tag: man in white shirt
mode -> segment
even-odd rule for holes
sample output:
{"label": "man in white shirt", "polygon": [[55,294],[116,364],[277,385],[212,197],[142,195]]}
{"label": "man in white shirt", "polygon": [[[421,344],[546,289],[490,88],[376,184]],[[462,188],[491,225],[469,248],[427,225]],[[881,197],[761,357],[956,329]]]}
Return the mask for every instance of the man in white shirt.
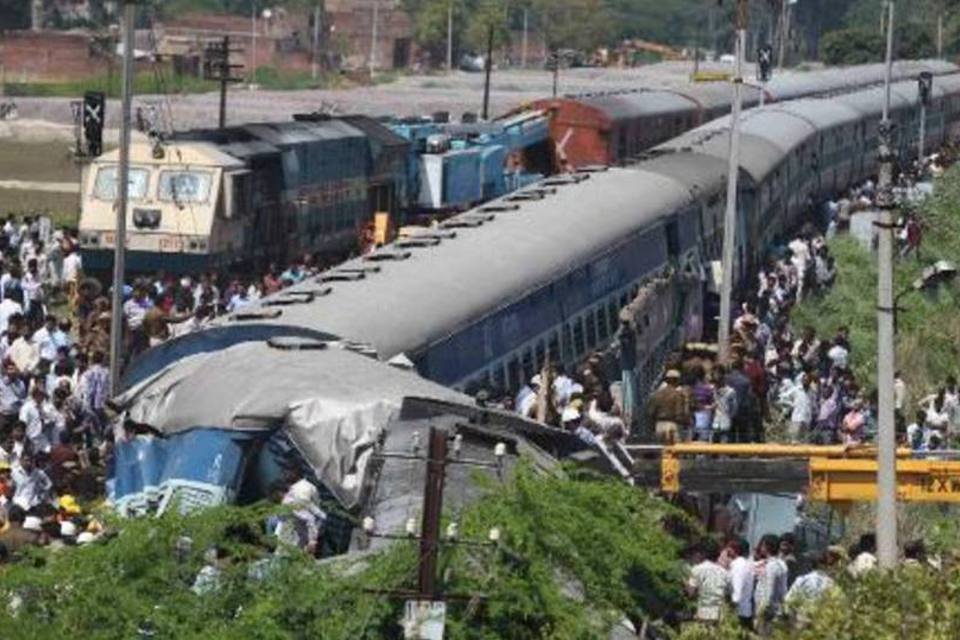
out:
{"label": "man in white shirt", "polygon": [[80,253],[76,248],[72,248],[63,261],[62,274],[62,280],[68,287],[72,283],[78,283],[82,269],[82,259]]}
{"label": "man in white shirt", "polygon": [[34,333],[31,341],[36,346],[39,351],[40,358],[52,362],[56,361],[57,357],[57,352],[59,345],[57,341],[58,336],[57,319],[54,315],[50,314],[45,317],[45,324]]}
{"label": "man in white shirt", "polygon": [[836,582],[827,574],[826,569],[833,565],[838,557],[835,552],[828,550],[822,556],[818,556],[814,561],[815,569],[797,578],[787,593],[784,604],[786,609],[793,618],[797,627],[802,628],[809,625],[812,620],[813,606],[821,598],[836,588]]}
{"label": "man in white shirt", "polygon": [[831,361],[832,366],[840,370],[846,370],[848,367],[849,352],[843,344],[839,341],[835,341],[833,345],[826,354]]}
{"label": "man in white shirt", "polygon": [[777,536],[768,534],[761,538],[757,551],[757,564],[756,587],[754,597],[754,609],[757,632],[763,637],[769,637],[774,623],[782,614],[784,600],[788,589],[788,569],[785,562],[779,557],[779,540]]}
{"label": "man in white shirt", "polygon": [[727,556],[732,558],[729,568],[731,587],[730,599],[735,608],[742,627],[753,630],[753,616],[754,570],[753,563],[749,558],[749,547],[746,541],[734,539],[729,542],[726,548]]}
{"label": "man in white shirt", "polygon": [[715,561],[719,554],[718,544],[712,538],[706,537],[699,543],[694,551],[694,562],[686,586],[688,595],[696,599],[696,611],[693,619],[699,622],[709,624],[717,624],[722,619],[731,584],[730,574]]}
{"label": "man in white shirt", "polygon": [[15,314],[23,314],[23,307],[16,299],[16,292],[12,289],[7,289],[4,298],[0,305],[0,334],[7,331],[10,317]]}
{"label": "man in white shirt", "polygon": [[53,406],[48,402],[45,386],[35,382],[26,401],[22,405],[19,415],[19,419],[26,427],[26,435],[32,446],[34,452],[49,452],[52,445],[50,437],[50,431],[53,425]]}
{"label": "man in white shirt", "polygon": [[33,459],[31,454],[23,454],[17,462],[12,465],[12,478],[15,484],[14,503],[27,511],[39,505],[50,502],[52,482],[45,472],[35,467]]}

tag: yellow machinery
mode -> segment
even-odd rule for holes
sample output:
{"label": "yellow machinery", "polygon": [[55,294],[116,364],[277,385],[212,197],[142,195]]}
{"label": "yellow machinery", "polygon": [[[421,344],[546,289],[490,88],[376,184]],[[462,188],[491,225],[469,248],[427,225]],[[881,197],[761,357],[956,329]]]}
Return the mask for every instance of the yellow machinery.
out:
{"label": "yellow machinery", "polygon": [[[660,486],[667,494],[680,492],[684,459],[700,461],[727,461],[734,467],[745,465],[747,460],[771,462],[782,461],[805,462],[808,468],[806,487],[809,499],[831,503],[846,503],[858,501],[871,501],[876,499],[877,450],[871,446],[854,447],[763,444],[712,444],[690,443],[664,447],[661,452],[660,469]],[[927,502],[960,502],[960,459],[934,459],[934,453],[924,459],[912,458],[913,452],[908,449],[898,449],[897,458],[898,499],[902,501]]]}

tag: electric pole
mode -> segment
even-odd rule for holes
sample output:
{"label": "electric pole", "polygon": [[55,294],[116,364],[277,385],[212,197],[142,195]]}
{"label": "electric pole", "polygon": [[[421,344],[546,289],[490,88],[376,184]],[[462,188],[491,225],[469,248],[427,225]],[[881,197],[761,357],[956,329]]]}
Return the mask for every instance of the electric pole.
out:
{"label": "electric pole", "polygon": [[937,55],[938,59],[943,59],[943,16],[942,12],[938,15],[937,34]]}
{"label": "electric pole", "polygon": [[453,4],[454,0],[448,0],[447,15],[447,39],[446,64],[448,72],[452,72],[453,66]]}
{"label": "electric pole", "polygon": [[318,79],[319,72],[318,65],[319,41],[321,14],[321,8],[319,4],[314,7],[314,19],[312,39],[313,43],[312,49],[311,74],[314,81]]}
{"label": "electric pole", "polygon": [[489,114],[490,86],[491,82],[492,66],[493,45],[494,37],[494,24],[491,22],[488,28],[488,32],[487,53],[485,61],[485,81],[484,86],[483,109],[482,116],[484,121],[488,120]]}
{"label": "electric pole", "polygon": [[529,14],[529,9],[524,7],[523,14],[523,32],[522,39],[521,62],[521,67],[525,69],[527,67],[528,45]]}
{"label": "electric pole", "polygon": [[224,129],[226,124],[227,88],[230,83],[242,82],[242,79],[231,76],[233,70],[243,66],[230,64],[230,56],[231,52],[229,36],[225,36],[221,43],[210,45],[205,51],[205,66],[204,73],[207,78],[218,81],[220,85],[219,120],[219,128]]}
{"label": "electric pole", "polygon": [[880,210],[880,220],[877,224],[878,244],[878,292],[877,325],[878,353],[877,383],[878,387],[878,453],[876,535],[879,566],[890,570],[896,566],[898,557],[896,487],[896,446],[894,392],[895,351],[894,338],[893,245],[895,225],[893,220],[894,196],[892,191],[894,162],[893,125],[889,117],[890,110],[894,20],[894,2],[888,2],[885,84],[885,91],[882,120],[879,126],[879,167],[877,204]]}
{"label": "electric pole", "polygon": [[733,94],[730,133],[726,203],[723,243],[721,300],[718,338],[721,362],[728,362],[730,353],[730,323],[732,312],[732,295],[734,274],[734,260],[736,241],[737,203],[737,190],[739,171],[740,141],[740,118],[742,107],[743,65],[744,60],[748,9],[748,0],[737,0],[735,52],[736,59],[735,74],[733,81]]}
{"label": "electric pole", "polygon": [[781,0],[780,33],[778,60],[777,70],[782,70],[785,62],[786,52],[786,46],[789,39],[791,12],[791,6],[797,0]]}
{"label": "electric pole", "polygon": [[379,10],[379,0],[374,0],[373,5],[371,36],[371,45],[369,61],[369,70],[371,79],[373,78],[376,68],[377,58]]}
{"label": "electric pole", "polygon": [[256,2],[252,2],[251,23],[251,45],[250,68],[250,88],[252,89],[256,81],[255,77],[257,61],[256,62],[257,48],[257,6]]}
{"label": "electric pole", "polygon": [[121,389],[120,381],[123,341],[123,295],[125,276],[126,223],[129,189],[131,109],[133,88],[134,46],[136,7],[134,2],[127,0],[123,5],[123,66],[121,92],[121,111],[119,161],[117,176],[116,222],[111,317],[110,348],[110,379],[112,396],[118,395]]}

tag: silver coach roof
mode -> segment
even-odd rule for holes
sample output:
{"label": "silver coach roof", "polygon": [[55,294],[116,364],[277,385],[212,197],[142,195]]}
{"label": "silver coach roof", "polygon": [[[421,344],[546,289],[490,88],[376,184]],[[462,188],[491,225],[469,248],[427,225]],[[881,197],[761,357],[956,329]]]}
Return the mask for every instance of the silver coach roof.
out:
{"label": "silver coach roof", "polygon": [[825,130],[857,120],[860,116],[858,111],[843,103],[837,101],[824,99],[815,100],[799,100],[777,105],[777,109],[782,112],[792,114],[814,124],[818,129]]}
{"label": "silver coach roof", "polygon": [[[784,76],[775,75],[767,86],[771,94],[779,101],[787,100],[813,93],[830,93],[846,89],[851,86],[861,86],[872,83],[882,83],[884,79],[885,64],[873,64],[831,68],[807,73],[794,73]],[[896,81],[914,78],[922,71],[928,71],[935,74],[953,73],[959,69],[952,63],[936,60],[904,60],[894,62],[892,77]]]}
{"label": "silver coach roof", "polygon": [[655,157],[643,160],[634,165],[629,165],[645,171],[656,173],[673,178],[678,182],[687,186],[694,197],[701,194],[724,189],[726,183],[727,163],[713,156],[695,152],[681,151],[664,153]]}
{"label": "silver coach roof", "polygon": [[[309,303],[281,307],[279,317],[239,321],[226,318],[219,323],[236,327],[252,323],[303,327],[370,344],[384,360],[402,353],[414,353],[509,304],[621,243],[628,236],[687,205],[691,199],[689,188],[672,179],[638,169],[615,168],[591,175],[581,183],[559,186],[542,200],[511,203],[505,198],[459,216],[495,215],[494,219],[476,228],[456,229],[457,237],[443,240],[436,246],[409,249],[409,259],[377,262],[380,270],[359,281],[331,283],[332,292]],[[318,282],[308,281],[277,294],[282,297],[319,288]],[[339,271],[369,267],[372,263],[358,258],[333,269]],[[583,207],[588,202],[604,202],[603,216]],[[517,210],[481,214],[484,209],[517,204]],[[384,251],[397,250],[391,244]]]}
{"label": "silver coach roof", "polygon": [[[682,151],[711,156],[726,164],[729,152],[729,126],[730,116],[725,116],[684,134],[656,148],[660,151]],[[784,152],[781,147],[769,140],[765,135],[743,132],[741,138],[740,167],[756,182],[761,181],[766,175],[783,161]],[[781,115],[784,120],[796,120],[795,116]]]}
{"label": "silver coach roof", "polygon": [[[785,152],[804,142],[815,130],[811,122],[821,126],[816,119],[809,116],[820,111],[824,119],[843,118],[843,111],[852,111],[860,116],[881,113],[884,90],[881,86],[853,93],[828,98],[812,98],[786,104],[776,104],[760,109],[749,110],[742,114],[741,167],[756,181],[761,181],[783,161]],[[658,150],[683,150],[699,152],[722,159],[727,158],[729,150],[729,131],[731,116],[725,116],[690,131],[660,146]],[[912,82],[899,82],[891,87],[891,100],[892,110],[916,103],[916,84]],[[959,74],[939,79],[952,84],[957,80]]]}

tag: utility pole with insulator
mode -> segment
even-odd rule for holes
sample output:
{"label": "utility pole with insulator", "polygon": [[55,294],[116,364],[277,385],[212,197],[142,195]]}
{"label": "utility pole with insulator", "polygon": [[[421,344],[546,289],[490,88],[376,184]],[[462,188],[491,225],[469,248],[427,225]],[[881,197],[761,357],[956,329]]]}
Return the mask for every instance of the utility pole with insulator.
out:
{"label": "utility pole with insulator", "polygon": [[233,77],[232,70],[242,68],[242,65],[230,64],[231,49],[229,36],[225,36],[221,42],[212,44],[205,50],[205,76],[209,79],[218,81],[220,85],[219,120],[219,128],[223,129],[226,125],[227,90],[230,83],[242,82],[241,78]]}
{"label": "utility pole with insulator", "polygon": [[878,290],[877,323],[878,358],[877,373],[878,399],[878,435],[876,536],[878,561],[882,568],[891,569],[896,566],[898,557],[896,487],[896,446],[894,388],[895,354],[894,336],[895,306],[893,286],[893,248],[895,225],[892,212],[895,206],[893,190],[894,152],[893,138],[894,130],[890,117],[894,16],[894,4],[891,0],[886,7],[888,15],[886,22],[887,28],[885,86],[882,121],[879,126],[879,168],[877,205],[880,211],[879,220],[876,224],[878,239]]}
{"label": "utility pole with insulator", "polygon": [[119,160],[117,174],[117,187],[113,281],[111,301],[110,364],[111,395],[115,396],[119,394],[123,344],[123,295],[125,276],[125,260],[126,226],[129,190],[131,115],[133,88],[134,48],[136,6],[134,2],[127,0],[123,5],[123,48],[123,68],[121,90],[121,112],[119,150]]}
{"label": "utility pole with insulator", "polygon": [[748,16],[748,0],[737,0],[735,51],[736,63],[733,81],[733,91],[728,162],[728,173],[722,259],[722,276],[719,325],[718,330],[719,353],[721,362],[728,362],[730,354],[730,324],[732,313],[732,304],[733,282],[736,276],[734,266],[735,259],[738,185],[740,148],[740,117],[742,109],[743,70],[746,41],[746,32]]}

